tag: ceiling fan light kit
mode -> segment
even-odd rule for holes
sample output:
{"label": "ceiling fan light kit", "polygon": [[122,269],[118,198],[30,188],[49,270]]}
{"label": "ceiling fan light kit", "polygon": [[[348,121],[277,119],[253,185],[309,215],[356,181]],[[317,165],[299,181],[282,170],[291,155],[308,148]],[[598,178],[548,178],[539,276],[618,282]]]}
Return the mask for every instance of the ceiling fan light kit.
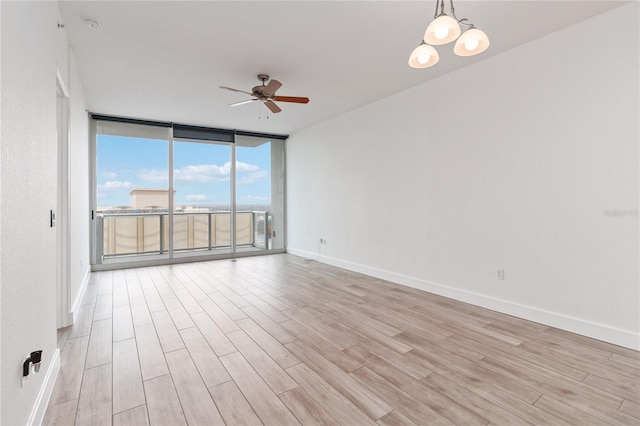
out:
{"label": "ceiling fan light kit", "polygon": [[[273,114],[281,112],[281,108],[273,101],[305,104],[309,102],[309,98],[305,97],[283,96],[279,96],[274,93],[283,85],[280,81],[273,79],[269,80],[269,76],[266,74],[258,74],[256,78],[263,83],[252,88],[251,92],[245,91],[224,86],[218,86],[222,89],[243,93],[253,96],[253,98],[229,104],[228,106],[233,107],[258,101],[262,102]],[[268,80],[269,84],[265,84]]]}
{"label": "ceiling fan light kit", "polygon": [[[434,15],[434,20],[430,23],[425,32],[424,37],[419,46],[415,48],[410,55],[408,63],[413,68],[426,68],[434,65],[438,62],[439,58],[437,50],[432,46],[443,45],[451,42],[457,40],[454,47],[454,53],[459,56],[470,56],[478,54],[486,50],[490,44],[488,36],[482,31],[478,29],[471,23],[466,18],[458,19],[455,14],[455,10],[453,4],[453,0],[449,0],[451,17],[445,13],[445,0],[436,0],[436,11]],[[461,30],[460,25],[468,27],[463,33]]]}

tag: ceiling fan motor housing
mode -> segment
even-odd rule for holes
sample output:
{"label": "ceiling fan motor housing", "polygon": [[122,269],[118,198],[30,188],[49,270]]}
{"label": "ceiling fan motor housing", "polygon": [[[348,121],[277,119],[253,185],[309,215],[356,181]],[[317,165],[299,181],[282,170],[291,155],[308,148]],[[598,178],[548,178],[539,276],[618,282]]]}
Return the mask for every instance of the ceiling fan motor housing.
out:
{"label": "ceiling fan motor housing", "polygon": [[269,93],[265,90],[267,86],[264,85],[269,79],[269,75],[265,74],[258,74],[257,76],[258,80],[262,82],[262,85],[259,85],[252,88],[252,94],[257,97],[262,101],[268,100],[270,98],[275,94]]}
{"label": "ceiling fan motor housing", "polygon": [[268,98],[270,94],[266,93],[265,88],[267,87],[265,86],[256,86],[252,88],[252,91],[253,95],[261,99],[262,101],[262,98]]}

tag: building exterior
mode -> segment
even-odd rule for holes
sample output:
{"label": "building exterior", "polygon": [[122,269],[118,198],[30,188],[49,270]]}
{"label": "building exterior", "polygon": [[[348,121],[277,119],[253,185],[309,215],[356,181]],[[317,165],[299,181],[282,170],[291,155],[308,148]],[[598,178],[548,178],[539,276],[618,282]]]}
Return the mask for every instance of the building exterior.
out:
{"label": "building exterior", "polygon": [[[167,189],[136,188],[130,192],[130,205],[133,209],[140,210],[138,209],[159,208],[169,208],[168,202],[169,200]],[[174,189],[173,194],[173,201],[175,207],[175,196],[176,192]]]}

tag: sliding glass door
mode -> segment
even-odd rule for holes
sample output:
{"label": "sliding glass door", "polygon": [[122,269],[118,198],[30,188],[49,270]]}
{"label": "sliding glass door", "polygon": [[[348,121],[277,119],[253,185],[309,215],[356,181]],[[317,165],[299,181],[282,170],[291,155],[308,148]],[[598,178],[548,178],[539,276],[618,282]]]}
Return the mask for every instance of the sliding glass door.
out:
{"label": "sliding glass door", "polygon": [[168,128],[106,122],[96,122],[95,147],[96,164],[94,177],[95,183],[93,218],[94,230],[94,263],[117,262],[152,256],[157,259],[168,258],[168,209],[170,201],[168,187],[168,158],[170,133]]}
{"label": "sliding glass door", "polygon": [[239,135],[233,131],[148,122],[136,123],[94,119],[95,133],[93,179],[93,265],[116,265],[128,262],[144,263],[203,258],[215,258],[285,251],[284,210],[284,140],[260,135]]}
{"label": "sliding glass door", "polygon": [[174,168],[173,177],[173,187],[175,195],[173,222],[173,248],[175,257],[185,257],[216,254],[228,254],[232,252],[231,226],[231,181],[232,169],[231,164],[232,144],[219,142],[206,142],[175,139],[173,147]]}
{"label": "sliding glass door", "polygon": [[235,140],[237,168],[236,179],[236,203],[238,210],[236,214],[236,238],[238,251],[284,249],[284,141],[254,136],[236,136]]}

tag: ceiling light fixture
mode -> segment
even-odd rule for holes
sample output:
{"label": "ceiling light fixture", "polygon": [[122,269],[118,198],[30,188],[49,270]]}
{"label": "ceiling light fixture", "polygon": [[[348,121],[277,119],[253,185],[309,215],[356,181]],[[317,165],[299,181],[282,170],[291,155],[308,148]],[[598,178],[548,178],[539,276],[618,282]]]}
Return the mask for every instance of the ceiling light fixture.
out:
{"label": "ceiling light fixture", "polygon": [[[478,54],[486,50],[490,44],[488,36],[482,31],[478,29],[466,18],[458,19],[453,4],[453,0],[449,0],[451,17],[445,13],[445,0],[436,0],[436,10],[434,16],[434,20],[430,23],[425,32],[424,37],[419,46],[414,49],[409,58],[408,64],[413,68],[425,68],[435,65],[439,59],[438,51],[432,46],[447,44],[457,39],[454,49],[454,53],[459,56],[470,56]],[[459,25],[465,25],[467,28],[463,33]]]}

